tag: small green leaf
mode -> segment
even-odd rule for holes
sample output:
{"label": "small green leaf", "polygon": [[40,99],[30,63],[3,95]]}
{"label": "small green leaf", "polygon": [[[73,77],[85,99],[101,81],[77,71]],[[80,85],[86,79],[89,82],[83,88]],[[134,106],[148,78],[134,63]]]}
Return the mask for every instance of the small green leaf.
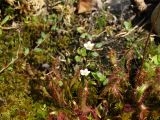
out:
{"label": "small green leaf", "polygon": [[87,33],[83,33],[80,37],[84,39],[84,37],[85,39],[88,34]]}
{"label": "small green leaf", "polygon": [[92,52],[91,55],[94,57],[98,57],[100,55],[96,52]]}
{"label": "small green leaf", "polygon": [[97,80],[99,80],[99,79],[96,72],[92,72],[92,76]]}
{"label": "small green leaf", "polygon": [[71,59],[70,58],[66,58],[68,59],[66,60],[69,65],[71,63]]}
{"label": "small green leaf", "polygon": [[144,63],[144,68],[148,70],[151,68],[151,65],[147,62]]}
{"label": "small green leaf", "polygon": [[81,57],[77,55],[76,57],[75,55],[75,61],[77,62],[81,62],[82,60],[82,58]]}
{"label": "small green leaf", "polygon": [[2,26],[3,25],[8,21],[10,20],[11,16],[9,15],[7,15],[2,21],[0,25]]}
{"label": "small green leaf", "polygon": [[84,57],[87,55],[86,50],[87,49],[83,48],[81,50],[81,55]]}
{"label": "small green leaf", "polygon": [[46,36],[47,35],[43,32],[41,32],[41,36],[44,40]]}
{"label": "small green leaf", "polygon": [[7,70],[12,71],[13,71],[13,67],[11,66],[7,68]]}
{"label": "small green leaf", "polygon": [[156,55],[152,57],[152,61],[155,65],[159,65],[160,63],[160,55]]}
{"label": "small green leaf", "polygon": [[136,95],[138,101],[139,100],[142,98],[145,91],[148,87],[148,84],[144,84],[141,86],[137,87],[137,92],[136,90],[137,97]]}
{"label": "small green leaf", "polygon": [[36,48],[35,47],[34,52],[41,52],[44,51],[40,48]]}
{"label": "small green leaf", "polygon": [[105,75],[104,75],[100,72],[92,72],[92,76],[97,80],[101,82],[101,83],[105,85],[106,83],[107,85],[108,81]]}
{"label": "small green leaf", "polygon": [[99,43],[98,43],[94,46],[97,48],[101,48],[103,45],[103,43],[101,42]]}
{"label": "small green leaf", "polygon": [[29,48],[25,48],[24,50],[24,54],[25,56],[29,54]]}
{"label": "small green leaf", "polygon": [[106,78],[103,82],[103,86],[107,85],[109,80],[107,79]]}
{"label": "small green leaf", "polygon": [[56,26],[52,26],[51,29],[53,31],[58,31],[60,29]]}
{"label": "small green leaf", "polygon": [[83,27],[77,27],[77,32],[80,33],[84,33],[85,32],[85,28]]}
{"label": "small green leaf", "polygon": [[97,75],[99,79],[99,81],[101,81],[102,82],[106,80],[106,78],[102,73],[98,72],[97,71]]}
{"label": "small green leaf", "polygon": [[61,80],[58,82],[60,87],[61,87],[63,86],[63,82]]}
{"label": "small green leaf", "polygon": [[132,28],[132,24],[131,21],[125,21],[124,24],[126,30],[130,30]]}
{"label": "small green leaf", "polygon": [[98,84],[94,81],[89,81],[89,84],[93,85],[97,85]]}
{"label": "small green leaf", "polygon": [[93,36],[88,34],[87,37],[89,40],[92,40]]}
{"label": "small green leaf", "polygon": [[92,35],[91,35],[87,33],[83,33],[80,37],[84,39],[85,38],[89,39],[90,40],[93,38]]}
{"label": "small green leaf", "polygon": [[78,54],[84,57],[87,55],[86,50],[85,48],[79,48],[77,51]]}
{"label": "small green leaf", "polygon": [[160,65],[160,55],[157,55],[157,60]]}
{"label": "small green leaf", "polygon": [[36,43],[38,44],[36,45],[40,45],[44,40],[41,38],[39,38]]}

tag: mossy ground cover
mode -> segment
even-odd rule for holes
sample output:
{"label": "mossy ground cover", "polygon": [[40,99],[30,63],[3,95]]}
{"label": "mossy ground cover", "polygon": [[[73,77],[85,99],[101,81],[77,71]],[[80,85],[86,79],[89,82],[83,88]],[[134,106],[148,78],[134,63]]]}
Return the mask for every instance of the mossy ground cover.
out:
{"label": "mossy ground cover", "polygon": [[[121,20],[116,16],[109,12],[107,8],[101,11],[97,11],[87,14],[77,14],[74,10],[74,5],[78,1],[59,2],[50,6],[49,15],[37,16],[30,15],[26,8],[16,9],[12,6],[2,1],[0,19],[0,120],[52,120],[56,119],[61,120],[93,120],[120,119],[125,120],[134,119],[153,119],[155,120],[160,119],[160,72],[160,46],[155,44],[153,35],[149,36],[149,45],[146,42],[149,32],[141,27],[135,28],[130,21],[130,19]],[[85,73],[81,73],[86,69]],[[87,44],[89,40],[91,43]]]}

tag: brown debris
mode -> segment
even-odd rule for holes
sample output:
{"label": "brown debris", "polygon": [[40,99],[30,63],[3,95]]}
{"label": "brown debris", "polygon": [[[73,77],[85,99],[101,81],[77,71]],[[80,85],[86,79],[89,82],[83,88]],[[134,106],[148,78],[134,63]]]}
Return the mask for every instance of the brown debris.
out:
{"label": "brown debris", "polygon": [[145,4],[144,0],[134,0],[135,3],[138,8],[138,10],[142,11],[141,12],[146,10],[147,9],[147,5]]}
{"label": "brown debris", "polygon": [[100,9],[102,9],[102,1],[100,0],[79,0],[78,7],[78,13],[83,13],[92,11],[95,6]]}

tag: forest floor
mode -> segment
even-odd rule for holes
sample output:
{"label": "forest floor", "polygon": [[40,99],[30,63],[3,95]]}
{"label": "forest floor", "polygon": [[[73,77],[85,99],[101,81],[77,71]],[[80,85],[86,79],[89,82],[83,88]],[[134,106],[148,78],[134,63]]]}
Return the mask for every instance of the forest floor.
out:
{"label": "forest floor", "polygon": [[78,2],[66,2],[57,0],[47,6],[47,15],[33,15],[35,11],[30,10],[27,3],[13,4],[9,4],[0,0],[0,120],[89,120],[143,120],[147,118],[149,120],[156,120],[160,119],[160,46],[158,43],[156,34],[150,33],[149,15],[137,13],[131,8],[130,3],[106,6],[103,10],[97,10],[87,13],[77,14],[75,10],[75,5]]}

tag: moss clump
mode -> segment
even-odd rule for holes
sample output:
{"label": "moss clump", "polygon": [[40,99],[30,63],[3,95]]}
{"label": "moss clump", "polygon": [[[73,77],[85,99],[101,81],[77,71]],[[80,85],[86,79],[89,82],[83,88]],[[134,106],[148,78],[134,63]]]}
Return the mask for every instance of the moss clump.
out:
{"label": "moss clump", "polygon": [[56,43],[57,45],[60,49],[64,49],[68,48],[71,42],[71,38],[69,36],[63,35],[65,36],[60,36],[56,39]]}
{"label": "moss clump", "polygon": [[0,110],[1,115],[0,118],[2,120],[7,120],[11,119],[18,120],[24,119],[33,120],[37,119],[38,120],[44,120],[47,116],[48,112],[47,107],[43,101],[41,102],[35,103],[32,98],[32,97],[29,96],[29,86],[28,79],[24,76],[26,75],[17,74],[19,73],[14,72],[15,70],[13,72],[3,73],[0,82],[1,80],[0,89],[0,97],[3,102],[1,105]]}

